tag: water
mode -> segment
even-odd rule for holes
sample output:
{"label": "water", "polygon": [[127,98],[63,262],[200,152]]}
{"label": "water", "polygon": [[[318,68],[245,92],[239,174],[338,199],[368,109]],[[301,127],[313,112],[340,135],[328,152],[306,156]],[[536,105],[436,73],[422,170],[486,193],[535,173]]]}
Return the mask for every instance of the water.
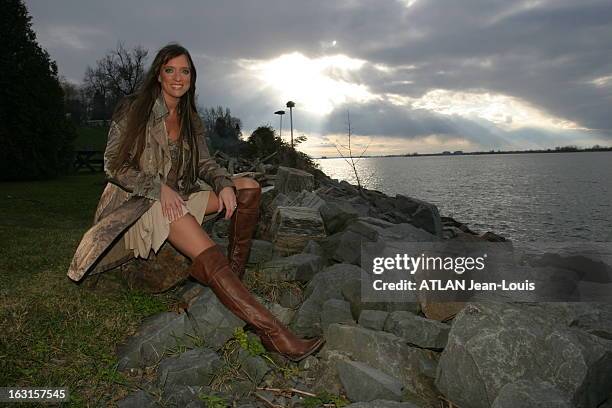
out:
{"label": "water", "polygon": [[[362,158],[357,165],[362,185],[367,188],[381,191],[391,196],[401,194],[414,197],[436,204],[443,216],[451,216],[477,232],[492,231],[512,240],[521,241],[612,241],[612,152],[595,152],[591,153],[544,153],[465,156],[396,157],[390,158]],[[317,160],[323,171],[331,177],[357,184],[352,170],[343,159]]]}

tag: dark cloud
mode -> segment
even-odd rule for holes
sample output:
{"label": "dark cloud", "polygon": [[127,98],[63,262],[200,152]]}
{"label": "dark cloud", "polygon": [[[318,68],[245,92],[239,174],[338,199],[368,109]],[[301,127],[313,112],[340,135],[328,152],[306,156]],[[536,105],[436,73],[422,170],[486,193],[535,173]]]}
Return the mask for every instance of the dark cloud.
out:
{"label": "dark cloud", "polygon": [[[310,57],[339,53],[367,61],[362,70],[353,72],[330,72],[331,76],[366,85],[374,93],[388,93],[417,98],[434,89],[477,92],[493,92],[520,98],[546,113],[598,131],[588,133],[612,139],[612,80],[598,87],[592,81],[612,74],[612,3],[606,0],[577,2],[572,0],[536,1],[472,0],[453,1],[419,0],[408,8],[405,1],[372,2],[363,0],[321,1],[184,1],[177,3],[132,0],[128,5],[117,0],[98,2],[27,0],[27,4],[41,43],[58,63],[61,73],[71,79],[81,79],[86,68],[122,39],[129,47],[140,43],[153,53],[169,41],[179,41],[192,50],[199,68],[198,93],[202,105],[228,105],[249,129],[264,123],[276,124],[278,118],[271,113],[282,105],[271,90],[263,89],[236,64],[235,59],[270,59],[287,52],[298,51]],[[400,107],[383,102],[349,105],[357,129],[364,134],[412,138],[435,134],[441,137],[464,137],[486,148],[518,143],[555,143],[554,133],[535,129],[507,132],[487,122]],[[333,132],[343,129],[345,107],[339,107],[324,119],[302,112],[296,118],[298,127],[305,132]],[[383,64],[393,69],[387,72],[376,68],[375,64]],[[332,50],[327,46],[333,39],[338,43]],[[574,132],[577,141],[581,133]]]}

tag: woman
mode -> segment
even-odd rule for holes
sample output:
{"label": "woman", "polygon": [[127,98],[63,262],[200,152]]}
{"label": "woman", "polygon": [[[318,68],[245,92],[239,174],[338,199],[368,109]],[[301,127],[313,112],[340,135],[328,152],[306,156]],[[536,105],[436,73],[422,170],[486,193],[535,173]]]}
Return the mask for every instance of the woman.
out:
{"label": "woman", "polygon": [[[297,362],[314,352],[325,342],[322,338],[306,340],[299,339],[275,318],[245,287],[241,281],[251,245],[251,238],[257,223],[261,188],[255,180],[242,177],[233,178],[210,157],[205,141],[203,125],[195,109],[196,71],[188,50],[177,44],[169,44],[158,52],[138,92],[120,103],[113,116],[104,157],[104,167],[109,180],[98,205],[93,226],[84,236],[76,252],[68,273],[71,279],[79,281],[90,271],[102,272],[135,257],[147,258],[152,248],[156,252],[166,239],[176,248],[193,261],[190,271],[191,276],[210,287],[225,306],[255,329],[266,349],[280,353]],[[201,227],[205,214],[213,216],[225,209],[225,219],[231,218],[227,258]]]}

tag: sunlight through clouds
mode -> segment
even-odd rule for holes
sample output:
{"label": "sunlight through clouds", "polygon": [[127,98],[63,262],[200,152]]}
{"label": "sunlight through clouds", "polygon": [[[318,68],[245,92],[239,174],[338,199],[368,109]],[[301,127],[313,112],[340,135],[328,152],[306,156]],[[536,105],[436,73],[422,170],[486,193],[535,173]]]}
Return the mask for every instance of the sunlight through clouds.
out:
{"label": "sunlight through clouds", "polygon": [[345,56],[341,54],[316,58],[309,58],[298,52],[293,52],[268,61],[239,60],[238,62],[241,67],[251,72],[262,84],[263,88],[272,88],[280,100],[294,100],[300,108],[315,114],[324,115],[332,111],[335,106],[349,102],[366,102],[380,98],[370,92],[366,85],[349,82],[351,72],[360,70],[366,61]]}
{"label": "sunlight through clouds", "polygon": [[507,130],[512,130],[525,127],[565,130],[574,130],[583,129],[577,123],[549,115],[526,102],[514,97],[486,92],[480,93],[442,90],[438,89],[426,93],[421,97],[410,102],[413,109],[424,109],[447,115],[456,115],[471,119],[483,119],[493,123],[498,126]]}

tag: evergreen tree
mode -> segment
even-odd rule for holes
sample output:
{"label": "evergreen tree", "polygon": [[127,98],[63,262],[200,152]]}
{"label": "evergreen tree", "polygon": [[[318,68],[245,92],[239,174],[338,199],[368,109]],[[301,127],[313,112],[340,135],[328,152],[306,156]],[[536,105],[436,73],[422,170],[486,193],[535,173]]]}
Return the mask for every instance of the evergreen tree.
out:
{"label": "evergreen tree", "polygon": [[73,161],[73,141],[76,136],[74,128],[66,118],[64,107],[63,93],[58,79],[56,63],[50,60],[49,54],[37,44],[35,34],[31,27],[31,18],[22,0],[3,0],[0,4],[0,37],[2,41],[0,48],[0,142],[2,146],[0,150],[0,180],[38,179],[54,177],[69,169]]}

